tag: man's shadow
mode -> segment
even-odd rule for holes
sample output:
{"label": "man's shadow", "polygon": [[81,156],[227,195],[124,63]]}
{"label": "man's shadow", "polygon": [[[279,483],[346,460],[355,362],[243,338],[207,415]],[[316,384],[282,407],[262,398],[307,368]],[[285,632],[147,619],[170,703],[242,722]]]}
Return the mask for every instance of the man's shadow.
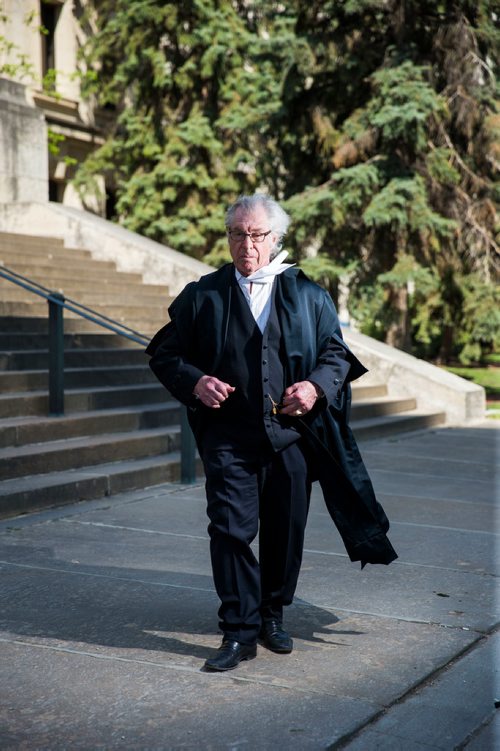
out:
{"label": "man's shadow", "polygon": [[[217,630],[217,611],[219,604],[211,576],[174,571],[143,570],[101,565],[95,566],[55,561],[49,548],[39,547],[36,552],[36,562],[26,566],[20,562],[33,560],[32,546],[23,553],[23,545],[17,544],[8,556],[8,546],[1,551],[3,559],[18,564],[2,566],[2,589],[6,592],[0,618],[0,628],[10,634],[74,643],[92,644],[134,651],[143,650],[165,652],[204,659],[214,654],[220,642],[220,634]],[[286,625],[293,637],[312,643],[335,643],[331,637],[342,632],[331,629],[339,620],[334,612],[297,599],[286,611]]]}

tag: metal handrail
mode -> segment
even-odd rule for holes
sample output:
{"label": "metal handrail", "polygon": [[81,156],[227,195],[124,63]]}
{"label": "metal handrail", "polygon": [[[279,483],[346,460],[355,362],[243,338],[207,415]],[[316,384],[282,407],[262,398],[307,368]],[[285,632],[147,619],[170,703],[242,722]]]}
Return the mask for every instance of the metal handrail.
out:
{"label": "metal handrail", "polygon": [[54,303],[74,312],[82,317],[92,321],[129,339],[138,343],[148,345],[149,339],[135,330],[70,298],[65,297],[60,292],[55,292],[32,280],[8,268],[0,261],[0,276],[47,300],[53,299]]}
{"label": "metal handrail", "polygon": [[[49,416],[64,416],[64,333],[63,312],[65,308],[98,325],[139,344],[146,345],[150,342],[143,334],[70,298],[66,298],[62,293],[52,291],[37,282],[10,269],[0,262],[0,277],[21,287],[47,300],[49,308]],[[187,409],[181,405],[181,482],[187,484],[195,482],[196,477],[195,462],[195,445],[194,438],[187,419]]]}

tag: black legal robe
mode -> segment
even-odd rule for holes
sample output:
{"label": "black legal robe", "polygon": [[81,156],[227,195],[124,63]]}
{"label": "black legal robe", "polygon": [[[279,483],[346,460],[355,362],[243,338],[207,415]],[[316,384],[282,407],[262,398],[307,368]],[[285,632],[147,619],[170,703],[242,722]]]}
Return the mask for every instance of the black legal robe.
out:
{"label": "black legal robe", "polygon": [[[285,351],[286,384],[290,385],[309,378],[313,372],[317,374],[325,395],[307,415],[297,420],[299,430],[317,456],[316,470],[327,508],[342,538],[350,559],[363,563],[391,563],[397,556],[387,536],[389,522],[375,495],[371,481],[348,423],[350,403],[350,383],[367,371],[343,341],[336,310],[328,293],[305,276],[302,271],[294,267],[276,277],[275,303]],[[187,285],[169,308],[170,322],[154,336],[146,351],[151,356],[150,365],[156,376],[176,398],[189,407],[189,419],[196,439],[200,438],[200,406],[192,395],[194,387],[201,376],[216,373],[224,355],[232,293],[233,264],[228,265]],[[328,373],[328,384],[322,377]]]}

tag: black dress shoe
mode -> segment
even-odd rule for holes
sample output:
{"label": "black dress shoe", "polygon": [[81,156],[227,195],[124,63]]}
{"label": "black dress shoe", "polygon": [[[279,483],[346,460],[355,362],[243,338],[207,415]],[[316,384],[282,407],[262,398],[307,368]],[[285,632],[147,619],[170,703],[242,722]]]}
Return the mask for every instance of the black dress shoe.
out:
{"label": "black dress shoe", "polygon": [[264,646],[273,652],[286,654],[291,652],[293,648],[293,642],[288,633],[284,630],[280,621],[276,619],[271,619],[273,620],[264,621],[262,625],[259,637]]}
{"label": "black dress shoe", "polygon": [[236,668],[241,661],[249,660],[255,658],[257,653],[256,645],[248,645],[242,644],[235,640],[225,639],[224,638],[215,657],[208,659],[204,665],[204,669],[210,671],[226,671]]}

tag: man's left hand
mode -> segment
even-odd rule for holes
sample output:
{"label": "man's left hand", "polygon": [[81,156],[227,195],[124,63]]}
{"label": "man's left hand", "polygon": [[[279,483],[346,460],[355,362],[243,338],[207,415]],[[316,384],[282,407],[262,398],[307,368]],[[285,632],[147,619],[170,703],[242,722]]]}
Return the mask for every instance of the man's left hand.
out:
{"label": "man's left hand", "polygon": [[294,384],[285,390],[282,400],[282,407],[280,410],[280,414],[298,417],[305,415],[313,408],[317,400],[321,395],[321,389],[310,381],[306,380]]}

